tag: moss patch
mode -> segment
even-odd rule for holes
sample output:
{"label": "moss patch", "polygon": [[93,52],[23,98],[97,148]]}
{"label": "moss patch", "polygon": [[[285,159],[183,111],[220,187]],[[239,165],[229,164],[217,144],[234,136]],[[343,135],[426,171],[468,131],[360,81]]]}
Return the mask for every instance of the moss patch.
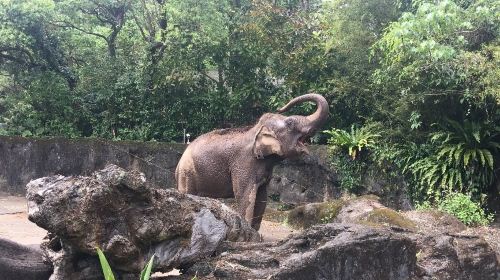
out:
{"label": "moss patch", "polygon": [[319,203],[314,203],[301,206],[298,207],[289,212],[286,219],[286,223],[290,226],[294,228],[301,229],[307,228],[311,226],[316,224],[327,223],[332,222],[338,214],[345,203],[344,201],[340,200],[334,200],[329,202]]}
{"label": "moss patch", "polygon": [[336,200],[324,203],[323,207],[320,208],[319,218],[321,223],[328,223],[333,222],[333,221],[337,216],[342,208],[345,204],[345,202],[341,200]]}
{"label": "moss patch", "polygon": [[267,208],[266,208],[263,218],[264,220],[278,223],[282,223],[286,220],[288,213],[289,212],[281,211],[269,207]]}
{"label": "moss patch", "polygon": [[411,230],[417,230],[416,224],[412,221],[406,218],[402,215],[396,211],[388,208],[378,208],[380,209],[375,209],[369,213],[366,217],[361,220],[360,223],[372,226],[395,226]]}

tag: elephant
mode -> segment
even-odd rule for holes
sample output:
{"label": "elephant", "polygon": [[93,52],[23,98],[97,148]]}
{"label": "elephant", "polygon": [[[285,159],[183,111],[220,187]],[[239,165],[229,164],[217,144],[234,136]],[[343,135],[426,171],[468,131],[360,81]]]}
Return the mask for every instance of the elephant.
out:
{"label": "elephant", "polygon": [[303,143],[323,125],[329,115],[329,105],[323,96],[313,93],[309,93],[293,99],[278,111],[278,113],[286,112],[293,106],[309,101],[316,103],[317,109],[313,114],[306,116],[295,115],[289,116],[273,113],[264,113],[254,126],[216,130],[200,136],[189,144],[180,159],[175,172],[178,192],[214,198],[229,198],[234,197],[237,203],[237,210],[242,216],[254,229],[259,230],[267,202],[267,186],[271,177],[274,165],[287,158],[295,158],[309,152]]}

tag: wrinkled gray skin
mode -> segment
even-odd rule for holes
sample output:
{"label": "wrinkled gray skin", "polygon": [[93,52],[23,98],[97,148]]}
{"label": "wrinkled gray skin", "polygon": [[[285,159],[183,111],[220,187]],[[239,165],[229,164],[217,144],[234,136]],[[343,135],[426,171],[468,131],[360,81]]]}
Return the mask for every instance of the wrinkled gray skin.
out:
{"label": "wrinkled gray skin", "polygon": [[274,164],[286,158],[292,158],[308,152],[303,142],[317,130],[327,119],[329,111],[328,104],[323,96],[316,94],[307,94],[295,98],[277,112],[285,112],[295,105],[308,101],[316,102],[317,110],[309,116],[286,116],[279,114],[265,113],[253,127],[216,130],[200,136],[188,146],[181,158],[176,170],[177,187],[179,192],[215,198],[222,198],[235,197],[238,204],[238,212],[258,231],[267,202],[267,185],[271,176]]}

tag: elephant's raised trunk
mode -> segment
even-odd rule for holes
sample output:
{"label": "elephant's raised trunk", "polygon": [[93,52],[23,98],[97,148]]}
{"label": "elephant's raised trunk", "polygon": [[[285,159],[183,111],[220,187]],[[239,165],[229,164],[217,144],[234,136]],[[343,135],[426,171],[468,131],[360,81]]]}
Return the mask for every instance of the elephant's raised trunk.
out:
{"label": "elephant's raised trunk", "polygon": [[312,114],[306,117],[309,122],[309,126],[313,129],[319,128],[326,120],[328,116],[329,112],[329,106],[326,100],[322,95],[310,93],[297,97],[293,99],[287,104],[277,111],[281,113],[288,111],[292,107],[296,105],[304,102],[311,101],[316,103],[317,107],[316,111]]}

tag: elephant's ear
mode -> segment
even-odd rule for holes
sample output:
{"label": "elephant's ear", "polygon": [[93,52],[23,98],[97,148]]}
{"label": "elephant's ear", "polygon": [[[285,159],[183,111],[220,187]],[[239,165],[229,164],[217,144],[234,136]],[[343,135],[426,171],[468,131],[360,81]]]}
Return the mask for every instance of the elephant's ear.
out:
{"label": "elephant's ear", "polygon": [[265,126],[262,126],[257,133],[255,137],[253,148],[253,153],[257,159],[261,159],[268,155],[275,154],[282,156],[283,152],[281,148],[281,143],[277,138],[274,132]]}

